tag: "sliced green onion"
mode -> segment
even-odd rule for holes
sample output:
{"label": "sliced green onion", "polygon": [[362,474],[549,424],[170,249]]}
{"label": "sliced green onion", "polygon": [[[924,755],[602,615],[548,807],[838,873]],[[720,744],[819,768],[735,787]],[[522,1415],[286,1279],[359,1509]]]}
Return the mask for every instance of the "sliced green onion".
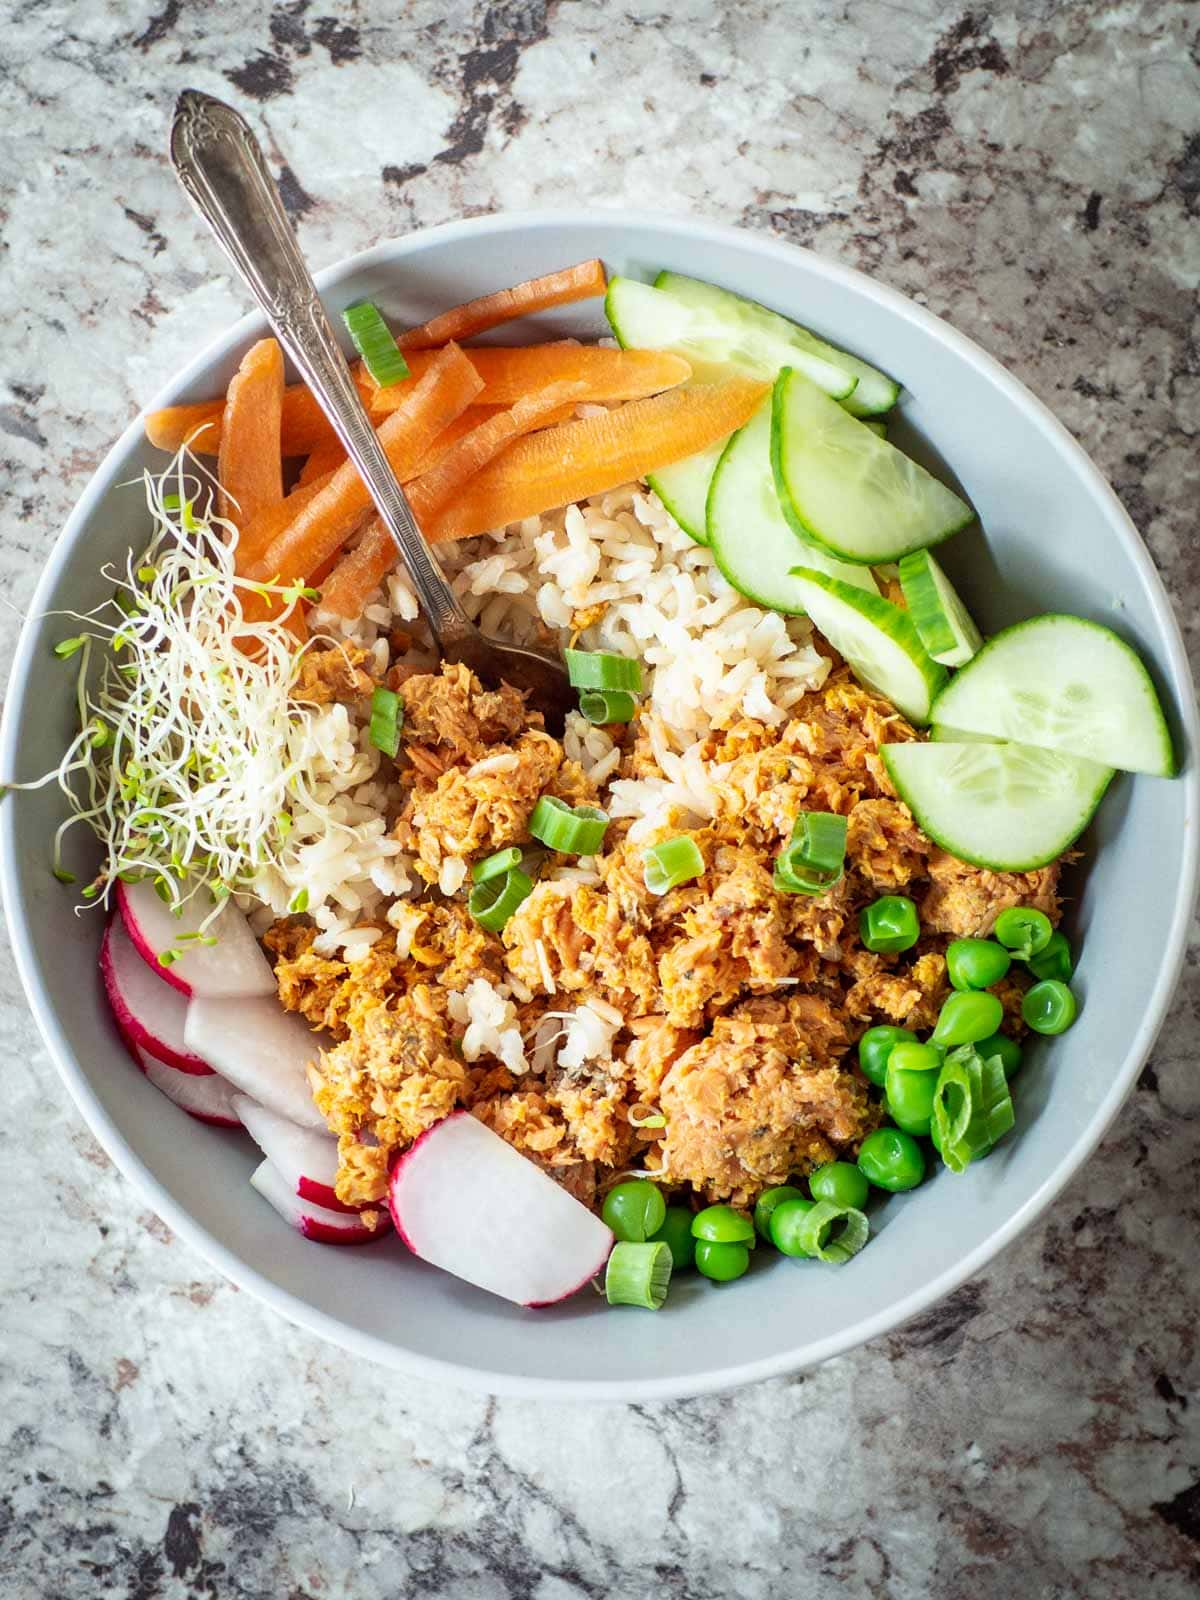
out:
{"label": "sliced green onion", "polygon": [[620,1241],[615,1244],[609,1258],[605,1275],[605,1294],[610,1305],[633,1305],[656,1311],[661,1307],[667,1296],[673,1264],[673,1257],[669,1244],[663,1241],[641,1243]]}
{"label": "sliced green onion", "polygon": [[966,1044],[951,1051],[942,1067],[934,1093],[933,1116],[939,1146],[945,1163],[953,1172],[960,1173],[974,1160],[986,1155],[999,1138],[1013,1126],[1014,1118],[1011,1096],[1000,1056],[981,1057],[973,1045]]}
{"label": "sliced green onion", "polygon": [[661,896],[681,884],[703,875],[705,866],[702,854],[692,838],[685,834],[648,847],[643,853],[645,886],[650,893]]}
{"label": "sliced green onion", "polygon": [[403,704],[400,694],[380,685],[372,693],[369,729],[369,738],[372,745],[390,757],[395,757],[399,749],[400,731],[403,726]]}
{"label": "sliced green onion", "polygon": [[801,812],[796,816],[790,841],[777,858],[773,874],[773,885],[778,892],[822,895],[836,885],[843,874],[848,819],[841,815],[825,812]]}
{"label": "sliced green onion", "polygon": [[517,867],[511,867],[504,874],[488,878],[472,887],[468,900],[468,909],[471,916],[486,930],[495,933],[500,932],[508,920],[533,890],[533,881]]}
{"label": "sliced green onion", "polygon": [[607,814],[596,808],[584,805],[573,808],[557,797],[543,795],[537,802],[528,824],[531,835],[555,851],[586,856],[595,854],[601,846],[609,821]]}
{"label": "sliced green onion", "polygon": [[635,659],[611,652],[593,652],[565,649],[563,653],[570,684],[577,688],[585,689],[626,691],[636,694],[642,691],[642,677],[640,663]]}
{"label": "sliced green onion", "polygon": [[361,356],[372,379],[381,388],[389,387],[410,376],[410,370],[378,308],[371,301],[361,301],[346,308],[343,313],[343,319],[357,351]]}
{"label": "sliced green onion", "polygon": [[494,853],[473,867],[471,876],[474,883],[483,883],[506,872],[510,869],[519,865],[522,858],[522,851],[514,846]]}
{"label": "sliced green onion", "polygon": [[299,914],[306,911],[309,903],[309,891],[305,887],[296,892],[289,904],[288,911],[293,914]]}
{"label": "sliced green onion", "polygon": [[636,711],[636,701],[633,695],[624,690],[587,690],[579,695],[579,710],[586,720],[593,725],[603,726],[631,721]]}
{"label": "sliced green onion", "polygon": [[[870,1235],[867,1216],[857,1208],[839,1205],[826,1200],[818,1200],[802,1218],[796,1239],[809,1255],[828,1263],[843,1264],[862,1249]],[[830,1236],[841,1225],[835,1237]]]}
{"label": "sliced green onion", "polygon": [[79,635],[59,641],[54,647],[54,654],[61,659],[68,659],[82,649],[86,641],[84,635]]}

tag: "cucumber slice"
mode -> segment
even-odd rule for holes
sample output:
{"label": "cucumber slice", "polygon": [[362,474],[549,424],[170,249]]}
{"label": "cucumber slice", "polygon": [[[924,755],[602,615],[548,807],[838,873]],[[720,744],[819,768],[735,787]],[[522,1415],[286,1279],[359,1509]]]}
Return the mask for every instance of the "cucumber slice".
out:
{"label": "cucumber slice", "polygon": [[1112,768],[1060,752],[1014,743],[912,743],[882,746],[881,753],[892,783],[925,834],[960,860],[995,871],[1028,872],[1050,863],[1068,849],[1088,825],[1113,775]]}
{"label": "cucumber slice", "polygon": [[973,509],[926,470],[873,433],[794,370],[784,368],[776,380],[773,404],[772,459],[781,505],[791,524],[844,560],[874,563],[896,560],[908,552],[943,540],[973,521]]}
{"label": "cucumber slice", "polygon": [[870,595],[820,571],[799,567],[792,570],[803,604],[814,624],[842,656],[861,681],[887,698],[914,725],[928,722],[932,703],[948,676],[944,667],[930,660],[906,611],[877,595]]}
{"label": "cucumber slice", "polygon": [[940,565],[928,551],[923,549],[907,554],[899,563],[899,578],[910,615],[925,647],[933,659],[949,667],[961,667],[979,651],[983,642],[979,631]]}
{"label": "cucumber slice", "polygon": [[783,516],[776,496],[770,461],[770,404],[769,400],[726,445],[712,479],[707,508],[708,539],[719,569],[734,588],[760,606],[792,614],[805,613],[803,591],[790,570],[801,561],[876,595],[878,590],[869,568],[845,564],[798,537]]}
{"label": "cucumber slice", "polygon": [[676,522],[699,544],[707,545],[706,507],[709,489],[716,466],[728,441],[723,439],[711,447],[648,475],[647,481]]}
{"label": "cucumber slice", "polygon": [[1171,738],[1156,691],[1141,659],[1119,636],[1100,624],[1064,614],[1046,614],[1014,625],[993,636],[941,694],[935,707],[937,722],[1001,740],[1012,740],[1065,752],[1120,769],[1170,777],[1177,771]]}
{"label": "cucumber slice", "polygon": [[934,741],[946,743],[994,743],[1001,742],[989,735],[969,732],[935,722],[930,725],[929,738]]}
{"label": "cucumber slice", "polygon": [[[850,396],[857,386],[857,376],[772,329],[764,329],[720,306],[690,305],[673,294],[627,277],[610,279],[604,306],[615,337],[623,347],[667,349],[688,359],[700,369],[722,366],[772,380],[783,366],[791,364],[821,390],[837,400]],[[793,326],[779,319],[786,331]],[[702,370],[697,376],[713,377]]]}
{"label": "cucumber slice", "polygon": [[[837,366],[857,379],[856,387],[845,399],[846,408],[855,416],[868,416],[889,410],[898,400],[900,385],[866,362],[821,340],[808,330],[758,303],[700,280],[664,270],[655,278],[655,287],[670,293],[682,302],[695,308],[703,307],[744,327],[760,330],[762,338],[790,342],[807,353]],[[779,364],[798,365],[786,357]]]}

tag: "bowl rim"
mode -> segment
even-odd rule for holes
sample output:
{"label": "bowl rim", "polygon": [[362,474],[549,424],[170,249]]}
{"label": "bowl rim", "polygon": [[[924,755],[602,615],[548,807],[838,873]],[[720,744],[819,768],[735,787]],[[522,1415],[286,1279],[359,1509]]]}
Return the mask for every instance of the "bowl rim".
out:
{"label": "bowl rim", "polygon": [[[808,271],[874,300],[883,310],[909,321],[974,367],[1045,433],[1108,511],[1144,582],[1176,698],[1185,757],[1179,781],[1186,789],[1183,861],[1166,950],[1131,1049],[1066,1156],[996,1232],[925,1285],[843,1332],[754,1361],[722,1365],[685,1377],[622,1381],[525,1377],[425,1356],[351,1327],[270,1281],[202,1226],[158,1182],[109,1116],[68,1045],[50,995],[38,977],[26,911],[14,889],[17,846],[13,807],[0,807],[0,879],[14,961],[39,1032],[80,1114],[121,1173],[182,1240],[231,1282],[296,1326],[393,1370],[488,1395],[575,1401],[659,1401],[712,1393],[809,1369],[899,1327],[948,1295],[991,1261],[1042,1215],[1095,1150],[1127,1097],[1160,1031],[1183,966],[1187,932],[1200,885],[1200,772],[1194,753],[1200,746],[1200,719],[1185,645],[1163,582],[1136,527],[1110,485],[1072,434],[1029,389],[972,340],[900,292],[847,265],[768,234],[684,215],[604,207],[591,209],[500,211],[426,227],[341,258],[315,275],[320,290],[365,270],[422,251],[430,241],[475,241],[492,233],[593,226],[601,255],[605,233],[627,227],[648,228],[702,243],[737,244],[786,264],[801,256]],[[173,403],[210,364],[269,330],[261,312],[251,312],[208,342],[153,398],[116,440],[90,479],[55,542],[31,600],[15,650],[0,728],[0,765],[14,771],[20,721],[34,675],[33,626],[68,564],[79,532],[113,484],[119,461],[141,437],[144,412]]]}

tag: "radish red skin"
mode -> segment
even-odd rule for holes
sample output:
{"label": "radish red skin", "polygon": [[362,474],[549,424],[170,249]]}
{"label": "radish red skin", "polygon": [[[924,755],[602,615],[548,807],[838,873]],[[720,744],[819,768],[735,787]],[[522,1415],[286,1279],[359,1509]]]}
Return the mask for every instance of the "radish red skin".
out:
{"label": "radish red skin", "polygon": [[289,1181],[269,1160],[264,1160],[252,1175],[251,1185],[285,1220],[306,1238],[319,1243],[341,1247],[374,1242],[392,1232],[386,1210],[379,1209],[380,1224],[372,1231],[356,1213],[332,1213],[326,1210],[324,1216],[313,1215],[295,1194]]}
{"label": "radish red skin", "polygon": [[149,945],[136,919],[127,886],[118,879],[116,890],[117,905],[125,927],[134,946],[156,975],[184,996],[189,998],[192,992],[191,986],[171,970],[171,966],[164,966],[157,960],[157,954]]}
{"label": "radish red skin", "polygon": [[[123,938],[133,945],[120,918],[112,918],[106,927],[100,951],[100,968],[110,1006],[119,1032],[131,1050],[144,1049],[156,1059],[184,1073],[207,1075],[214,1071],[209,1064],[193,1053],[175,1049],[167,1040],[153,1030],[137,1012],[137,996],[126,992],[131,978],[124,966],[123,954],[120,945]],[[178,1031],[181,1037],[184,1007],[181,1001],[164,996],[169,1005],[179,1006]]]}
{"label": "radish red skin", "polygon": [[363,1210],[375,1208],[375,1203],[347,1204],[338,1199],[334,1186],[339,1164],[337,1139],[327,1131],[302,1127],[243,1094],[233,1099],[233,1109],[276,1172],[291,1185],[296,1195],[324,1209],[351,1215]]}

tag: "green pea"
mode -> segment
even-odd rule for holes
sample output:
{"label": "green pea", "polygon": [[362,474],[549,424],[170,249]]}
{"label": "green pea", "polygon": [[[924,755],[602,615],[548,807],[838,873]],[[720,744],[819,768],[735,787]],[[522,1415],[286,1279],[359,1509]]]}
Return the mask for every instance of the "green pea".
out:
{"label": "green pea", "polygon": [[912,1136],[900,1129],[883,1127],[874,1131],[864,1139],[859,1151],[858,1167],[872,1185],[894,1192],[906,1191],[918,1185],[925,1175],[925,1159],[920,1147]]}
{"label": "green pea", "polygon": [[743,1243],[717,1242],[701,1239],[695,1244],[695,1266],[700,1273],[713,1281],[726,1282],[740,1278],[748,1270],[750,1259],[749,1249]]}
{"label": "green pea", "polygon": [[899,1069],[894,1065],[889,1065],[885,1089],[887,1109],[897,1126],[905,1132],[917,1136],[928,1134],[932,1120],[934,1098],[939,1075],[929,1071],[908,1071]]}
{"label": "green pea", "polygon": [[984,1059],[999,1057],[1006,1077],[1009,1080],[1017,1071],[1022,1061],[1022,1048],[1017,1041],[1005,1035],[998,1033],[976,1044],[977,1053]]}
{"label": "green pea", "polygon": [[1044,949],[1030,958],[1027,963],[1030,971],[1039,980],[1053,979],[1066,983],[1073,976],[1074,962],[1069,942],[1061,932],[1056,930],[1052,934]]}
{"label": "green pea", "polygon": [[916,1042],[916,1036],[909,1030],[891,1025],[878,1025],[867,1030],[859,1040],[858,1053],[860,1067],[869,1081],[879,1086],[883,1085],[890,1053],[897,1044],[905,1042]]}
{"label": "green pea", "polygon": [[865,948],[874,952],[903,952],[915,945],[920,937],[920,926],[917,910],[913,901],[905,896],[891,895],[881,897],[859,912],[860,937]]}
{"label": "green pea", "polygon": [[1013,907],[1004,911],[997,917],[993,930],[995,939],[1008,948],[1019,959],[1026,961],[1043,951],[1048,945],[1053,931],[1049,918],[1041,911],[1032,907]]}
{"label": "green pea", "polygon": [[867,1201],[869,1185],[856,1165],[839,1161],[826,1164],[812,1172],[809,1178],[809,1187],[814,1200],[824,1200],[837,1205],[860,1210]]}
{"label": "green pea", "polygon": [[692,1213],[686,1206],[672,1205],[666,1208],[665,1219],[656,1232],[651,1236],[652,1242],[665,1242],[670,1247],[674,1271],[686,1270],[694,1265],[695,1245],[691,1229]]}
{"label": "green pea", "polygon": [[949,1048],[968,1043],[974,1043],[997,1032],[1003,1019],[1003,1006],[996,996],[987,992],[953,992],[944,1003],[931,1038],[931,1042]]}
{"label": "green pea", "polygon": [[1052,979],[1039,982],[1026,992],[1022,1005],[1022,1016],[1027,1025],[1036,1032],[1046,1035],[1057,1035],[1067,1030],[1074,1022],[1077,1012],[1077,1004],[1073,993],[1065,983]]}
{"label": "green pea", "polygon": [[1012,958],[1004,946],[995,941],[976,938],[966,938],[953,941],[946,950],[947,973],[954,989],[960,991],[985,990],[1001,980],[1008,973]]}
{"label": "green pea", "polygon": [[771,1242],[770,1225],[771,1217],[778,1206],[788,1200],[804,1198],[801,1190],[791,1185],[781,1185],[765,1190],[758,1198],[754,1212],[755,1226],[760,1237],[767,1242]]}
{"label": "green pea", "polygon": [[805,1217],[813,1208],[816,1202],[802,1198],[785,1200],[773,1210],[770,1222],[770,1239],[782,1254],[793,1257],[808,1257],[811,1253],[801,1241],[800,1236]]}
{"label": "green pea", "polygon": [[902,1042],[894,1048],[888,1062],[888,1068],[911,1072],[939,1071],[945,1058],[945,1051],[938,1046],[915,1042],[911,1043]]}
{"label": "green pea", "polygon": [[601,1217],[619,1241],[643,1243],[662,1226],[666,1215],[666,1204],[659,1189],[646,1179],[626,1180],[614,1186],[605,1198]]}
{"label": "green pea", "polygon": [[754,1224],[746,1214],[726,1205],[712,1205],[693,1216],[691,1226],[694,1238],[720,1244],[742,1244],[752,1249],[756,1242]]}

